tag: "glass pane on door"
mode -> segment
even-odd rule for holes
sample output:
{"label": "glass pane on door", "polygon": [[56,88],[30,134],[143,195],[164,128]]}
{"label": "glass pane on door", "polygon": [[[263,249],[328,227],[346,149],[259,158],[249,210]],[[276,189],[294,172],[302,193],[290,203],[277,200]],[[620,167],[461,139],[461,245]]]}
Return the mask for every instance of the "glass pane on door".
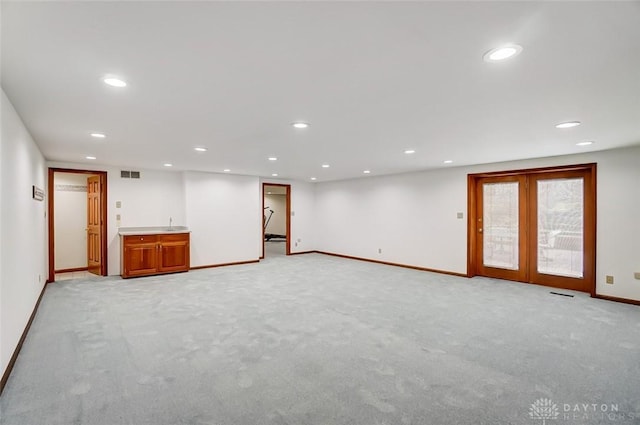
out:
{"label": "glass pane on door", "polygon": [[583,252],[584,182],[584,178],[569,178],[565,179],[554,179],[538,180],[537,184],[538,258],[537,271],[541,273],[578,278],[583,278]]}
{"label": "glass pane on door", "polygon": [[482,219],[483,237],[483,262],[484,266],[513,270],[518,270],[519,264],[519,182],[501,182],[499,183],[483,183],[483,215]]}

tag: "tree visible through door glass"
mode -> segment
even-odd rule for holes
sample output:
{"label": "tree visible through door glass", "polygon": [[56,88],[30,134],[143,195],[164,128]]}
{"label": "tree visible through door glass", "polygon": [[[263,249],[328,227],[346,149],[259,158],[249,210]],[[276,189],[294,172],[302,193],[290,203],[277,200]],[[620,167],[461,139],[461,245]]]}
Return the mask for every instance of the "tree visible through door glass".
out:
{"label": "tree visible through door glass", "polygon": [[505,182],[503,183],[483,183],[483,264],[487,267],[494,267],[511,270],[519,270],[519,182]]}
{"label": "tree visible through door glass", "polygon": [[583,277],[583,256],[584,178],[568,178],[566,179],[546,179],[537,181],[537,202],[538,254],[537,269],[540,273],[579,278]]}

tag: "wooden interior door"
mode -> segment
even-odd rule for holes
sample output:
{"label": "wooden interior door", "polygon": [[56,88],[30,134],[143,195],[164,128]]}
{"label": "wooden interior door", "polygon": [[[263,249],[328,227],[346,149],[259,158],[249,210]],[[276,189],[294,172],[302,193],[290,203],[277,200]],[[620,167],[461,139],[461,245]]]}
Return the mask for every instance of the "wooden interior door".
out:
{"label": "wooden interior door", "polygon": [[88,263],[87,267],[89,272],[100,276],[102,272],[102,256],[101,249],[102,245],[101,224],[102,220],[101,213],[101,181],[100,176],[91,176],[87,178],[87,257]]}

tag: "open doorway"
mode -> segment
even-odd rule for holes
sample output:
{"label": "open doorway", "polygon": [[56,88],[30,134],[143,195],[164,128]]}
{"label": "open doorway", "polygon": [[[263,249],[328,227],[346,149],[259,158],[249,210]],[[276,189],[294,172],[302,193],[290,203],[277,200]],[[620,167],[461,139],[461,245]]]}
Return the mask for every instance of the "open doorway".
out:
{"label": "open doorway", "polygon": [[290,185],[279,184],[263,183],[263,228],[262,232],[263,246],[262,258],[269,257],[286,255],[290,255]]}
{"label": "open doorway", "polygon": [[49,274],[48,281],[87,277],[92,275],[107,276],[106,182],[106,172],[99,171],[50,168],[48,185],[49,243]]}

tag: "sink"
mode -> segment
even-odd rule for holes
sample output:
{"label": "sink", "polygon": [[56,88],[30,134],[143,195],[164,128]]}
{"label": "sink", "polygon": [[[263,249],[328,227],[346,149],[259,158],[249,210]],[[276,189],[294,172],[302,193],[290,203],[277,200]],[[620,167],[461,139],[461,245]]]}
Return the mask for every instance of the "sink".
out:
{"label": "sink", "polygon": [[171,227],[165,227],[161,228],[161,231],[164,232],[183,232],[188,231],[188,228],[185,226],[173,226]]}

